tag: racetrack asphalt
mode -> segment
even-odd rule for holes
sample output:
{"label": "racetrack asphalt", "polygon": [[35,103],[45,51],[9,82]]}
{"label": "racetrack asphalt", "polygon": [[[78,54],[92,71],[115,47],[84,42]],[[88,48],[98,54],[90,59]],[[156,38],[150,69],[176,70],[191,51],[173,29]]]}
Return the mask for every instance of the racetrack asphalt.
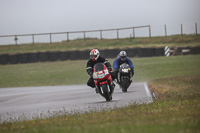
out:
{"label": "racetrack asphalt", "polygon": [[120,86],[116,85],[115,90],[113,94],[113,100],[109,102],[106,102],[105,98],[96,93],[94,89],[89,87],[86,85],[78,85],[56,86],[30,87],[5,88],[0,88],[0,123],[4,122],[17,121],[36,118],[41,117],[48,117],[54,115],[60,115],[68,113],[80,113],[92,111],[98,111],[103,109],[107,109],[126,106],[130,104],[135,104],[149,103],[153,102],[152,96],[149,90],[146,82],[140,82],[138,83],[132,83],[128,89],[128,92],[124,93],[119,87]]}

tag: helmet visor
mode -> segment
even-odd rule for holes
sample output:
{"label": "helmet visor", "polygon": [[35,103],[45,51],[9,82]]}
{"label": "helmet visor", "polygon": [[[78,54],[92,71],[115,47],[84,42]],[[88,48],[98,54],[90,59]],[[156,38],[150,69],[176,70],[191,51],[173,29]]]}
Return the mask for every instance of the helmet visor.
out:
{"label": "helmet visor", "polygon": [[126,56],[120,56],[120,58],[123,62],[126,58]]}
{"label": "helmet visor", "polygon": [[94,60],[97,58],[97,55],[90,55],[90,57],[93,61]]}

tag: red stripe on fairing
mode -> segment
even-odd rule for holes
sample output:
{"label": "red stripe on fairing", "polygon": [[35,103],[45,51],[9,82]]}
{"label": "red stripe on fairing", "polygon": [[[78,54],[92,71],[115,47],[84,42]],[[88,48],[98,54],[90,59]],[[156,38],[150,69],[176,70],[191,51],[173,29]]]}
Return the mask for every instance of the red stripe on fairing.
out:
{"label": "red stripe on fairing", "polygon": [[108,84],[108,82],[104,81],[105,82],[100,82],[100,86],[102,86],[104,84]]}

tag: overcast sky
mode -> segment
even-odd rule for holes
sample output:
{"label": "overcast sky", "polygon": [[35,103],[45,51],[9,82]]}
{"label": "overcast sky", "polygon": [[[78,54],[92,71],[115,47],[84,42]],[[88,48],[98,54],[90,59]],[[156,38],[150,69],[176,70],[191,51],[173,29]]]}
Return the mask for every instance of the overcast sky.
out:
{"label": "overcast sky", "polygon": [[31,33],[63,32],[68,31],[92,30],[99,29],[115,28],[136,26],[145,25],[152,25],[155,29],[157,25],[161,25],[168,24],[166,25],[181,24],[190,24],[194,25],[195,21],[200,25],[200,0],[0,0],[0,35],[26,34]]}

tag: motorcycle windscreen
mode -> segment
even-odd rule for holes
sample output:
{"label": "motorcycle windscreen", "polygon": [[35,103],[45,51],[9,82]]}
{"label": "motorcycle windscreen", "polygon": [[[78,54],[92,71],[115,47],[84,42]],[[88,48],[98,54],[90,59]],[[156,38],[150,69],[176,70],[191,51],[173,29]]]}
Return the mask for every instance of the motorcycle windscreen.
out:
{"label": "motorcycle windscreen", "polygon": [[102,63],[99,63],[95,64],[94,68],[96,71],[96,72],[104,70],[104,64]]}
{"label": "motorcycle windscreen", "polygon": [[125,68],[130,68],[130,66],[128,64],[124,63],[121,65],[120,66],[120,67]]}

